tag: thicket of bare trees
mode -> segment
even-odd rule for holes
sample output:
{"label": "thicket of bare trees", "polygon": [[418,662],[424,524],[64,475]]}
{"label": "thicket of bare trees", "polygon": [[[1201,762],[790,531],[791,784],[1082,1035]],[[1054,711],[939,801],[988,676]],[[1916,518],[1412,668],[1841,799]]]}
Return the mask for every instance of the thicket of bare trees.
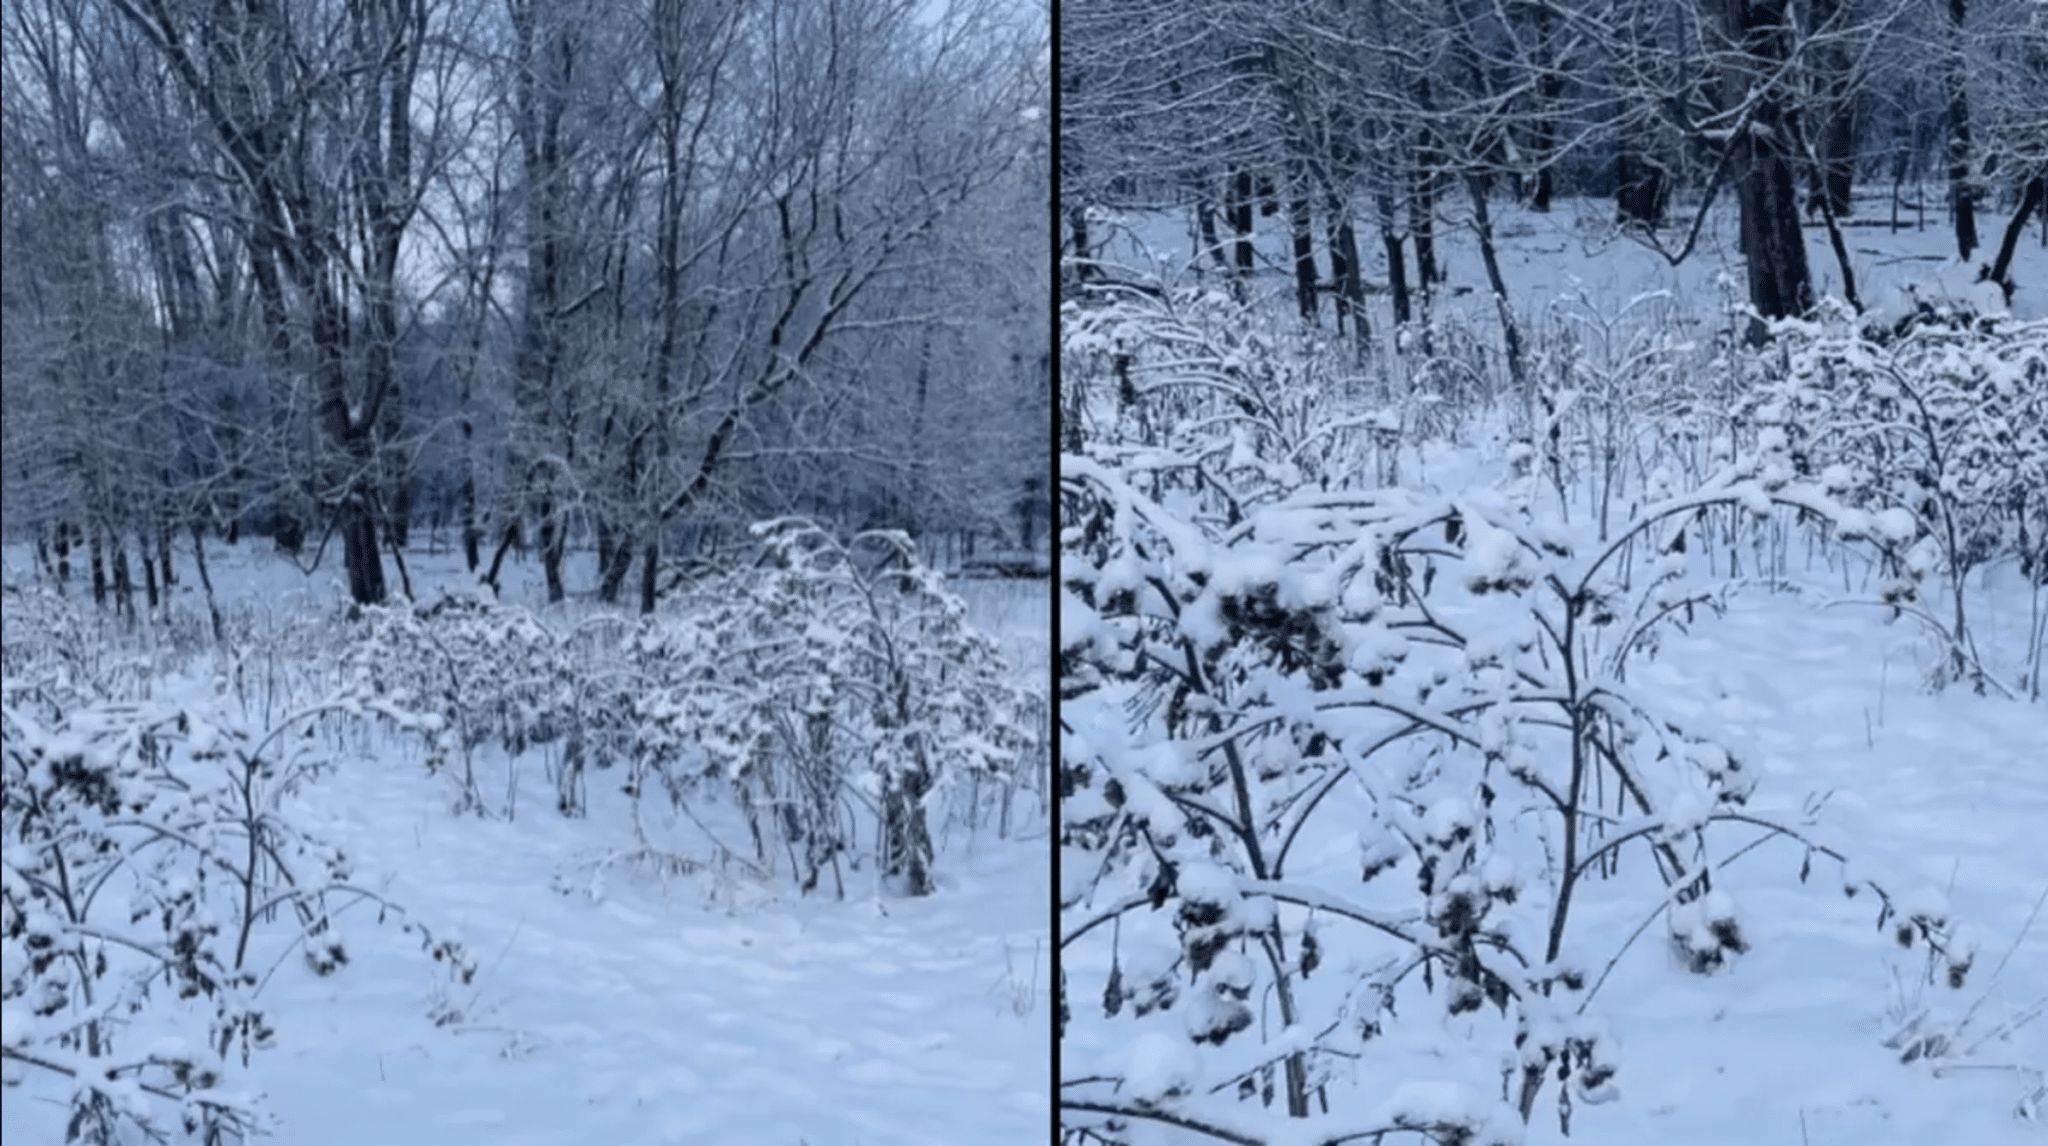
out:
{"label": "thicket of bare trees", "polygon": [[[1801,220],[1819,220],[1837,237],[1858,185],[1946,186],[1959,257],[1982,260],[1981,275],[2013,290],[2013,250],[2048,180],[2048,7],[2028,0],[1688,0],[1671,4],[1622,0],[1212,0],[1074,0],[1063,9],[1062,243],[1078,260],[1070,280],[1093,274],[1090,208],[1170,204],[1189,206],[1219,269],[1250,271],[1254,217],[1263,212],[1290,236],[1300,313],[1315,321],[1328,293],[1337,327],[1359,334],[1357,220],[1376,223],[1397,323],[1427,309],[1440,270],[1434,249],[1439,199],[1455,195],[1474,220],[1496,294],[1488,198],[1513,193],[1541,212],[1565,194],[1612,197],[1617,217],[1677,262],[1692,251],[1700,218],[1717,201],[1738,203],[1751,304],[1766,319],[1808,312],[1815,303]],[[1984,210],[2006,212],[2000,247],[1988,251],[1976,231]],[[1520,371],[1514,316],[1503,313],[1510,371]]]}
{"label": "thicket of bare trees", "polygon": [[9,526],[35,535],[44,561],[128,606],[139,577],[153,606],[175,543],[261,531],[311,561],[337,553],[358,602],[410,585],[403,554],[415,526],[447,527],[479,576],[495,582],[513,546],[537,550],[553,597],[567,593],[570,547],[594,547],[604,597],[624,594],[636,567],[643,609],[662,591],[664,555],[770,513],[803,512],[854,528],[884,526],[1042,543],[1046,356],[1047,47],[1043,15],[980,2],[929,8],[906,0],[656,0],[584,5],[502,0],[21,0],[4,13],[5,476]]}

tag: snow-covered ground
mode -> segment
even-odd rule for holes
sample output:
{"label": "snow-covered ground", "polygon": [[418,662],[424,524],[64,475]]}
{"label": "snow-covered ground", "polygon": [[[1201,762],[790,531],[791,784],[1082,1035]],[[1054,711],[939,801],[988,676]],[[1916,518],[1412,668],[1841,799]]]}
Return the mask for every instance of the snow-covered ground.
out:
{"label": "snow-covered ground", "polygon": [[[1886,625],[1867,608],[1825,609],[1787,594],[1749,597],[1666,652],[1641,678],[1678,715],[1699,713],[1755,749],[1766,770],[1752,808],[1791,813],[1824,798],[1812,820],[1820,837],[1852,849],[1862,872],[1940,901],[1977,933],[1982,945],[1963,990],[1925,985],[1922,950],[1901,950],[1875,928],[1876,905],[1840,894],[1838,865],[1818,863],[1802,886],[1798,848],[1764,844],[1730,872],[1753,947],[1723,972],[1703,980],[1676,967],[1658,942],[1642,942],[1620,962],[1599,1003],[1623,1045],[1622,1101],[1579,1114],[1572,1139],[1584,1143],[1941,1143],[2039,1142],[2048,1136],[2048,1103],[2024,1121],[2014,1111],[2048,1071],[2048,848],[2048,713],[2043,706],[1975,696],[1963,687],[1929,694],[1917,676],[1930,651],[1905,623]],[[1902,1049],[1884,1046],[1922,1008],[1932,1010],[1927,1030],[1971,1016],[1961,1041],[1970,1052],[1937,1064],[1901,1064]],[[2027,597],[2008,566],[1981,598],[1986,632],[2014,649],[2024,641]],[[1642,921],[1638,905],[1581,920],[1618,940]],[[1529,1141],[1557,1141],[1555,1119],[1537,1118]]]}
{"label": "snow-covered ground", "polygon": [[[259,996],[276,1029],[276,1049],[258,1053],[232,1084],[262,1093],[280,1123],[276,1141],[298,1144],[759,1142],[795,1146],[1043,1142],[1050,1100],[1047,824],[1035,790],[1019,791],[1007,840],[989,823],[939,822],[938,894],[915,900],[877,890],[864,874],[841,901],[726,871],[668,877],[617,867],[599,874],[592,860],[628,842],[619,771],[591,773],[588,818],[568,820],[553,812],[553,790],[531,757],[519,768],[516,820],[452,814],[449,783],[373,737],[286,806],[289,816],[351,856],[355,877],[468,949],[479,967],[471,984],[455,988],[420,954],[418,941],[362,904],[341,917],[351,962],[326,979],[289,958]],[[309,578],[256,542],[212,553],[213,576],[225,602],[268,628],[303,610],[335,610],[341,595],[333,559]],[[962,582],[972,615],[1000,638],[1034,684],[1044,681],[1047,614],[1043,583]],[[5,1092],[4,1137],[9,1143],[56,1143],[64,1138],[63,1087],[32,1071]],[[458,555],[414,553],[411,574],[423,597],[460,579]],[[504,799],[511,773],[502,752],[488,752],[479,762],[494,801]],[[515,564],[506,599],[538,606],[537,569]],[[10,546],[5,574],[10,585],[35,578],[28,552]],[[202,615],[196,574],[184,569],[177,607]],[[188,680],[159,687],[166,700],[199,687]]]}

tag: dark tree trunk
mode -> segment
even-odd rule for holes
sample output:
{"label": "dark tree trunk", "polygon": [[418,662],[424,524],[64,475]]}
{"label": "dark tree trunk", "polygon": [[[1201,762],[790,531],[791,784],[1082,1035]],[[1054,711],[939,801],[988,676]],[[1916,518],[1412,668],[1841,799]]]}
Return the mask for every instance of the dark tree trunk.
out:
{"label": "dark tree trunk", "polygon": [[1855,111],[1853,93],[1847,91],[1845,82],[1840,104],[1827,107],[1817,140],[1818,166],[1814,174],[1812,195],[1825,203],[1827,210],[1839,219],[1853,215],[1853,187],[1856,164],[1855,133]]}
{"label": "dark tree trunk", "polygon": [[600,514],[594,527],[596,551],[600,576],[611,568],[614,559],[615,545],[612,528],[608,520]]}
{"label": "dark tree trunk", "polygon": [[1356,342],[1361,345],[1370,337],[1363,306],[1363,293],[1356,233],[1348,205],[1341,197],[1331,196],[1327,226],[1338,329],[1340,335],[1349,327]]}
{"label": "dark tree trunk", "polygon": [[538,541],[549,603],[558,603],[566,598],[563,573],[566,545],[566,529],[552,500],[543,500],[541,505]]}
{"label": "dark tree trunk", "polygon": [[2009,303],[2017,285],[2011,274],[2011,264],[2031,213],[2038,210],[2048,217],[2048,172],[2036,176],[2026,183],[2019,203],[2004,232],[1998,251],[1992,264],[1984,273],[1985,278],[1999,285]]}
{"label": "dark tree trunk", "polygon": [[1532,142],[1537,164],[1531,201],[1532,210],[1549,213],[1555,191],[1555,169],[1551,158],[1556,146],[1556,125],[1553,115],[1561,93],[1561,85],[1554,57],[1553,32],[1553,13],[1548,3],[1540,3],[1536,12],[1537,88],[1538,106],[1532,132]]}
{"label": "dark tree trunk", "polygon": [[1319,316],[1316,264],[1314,258],[1311,204],[1305,193],[1290,201],[1289,208],[1295,281],[1300,316],[1305,323],[1316,325]]}
{"label": "dark tree trunk", "polygon": [[1750,324],[1749,339],[1760,340],[1765,332],[1763,320],[1804,315],[1812,311],[1813,297],[1789,141],[1796,137],[1783,89],[1754,93],[1757,87],[1781,82],[1777,77],[1788,51],[1787,0],[1723,0],[1724,36],[1738,49],[1722,77],[1724,105],[1738,106],[1757,96],[1753,125],[1737,133],[1731,165],[1739,203],[1741,247],[1746,263],[1750,300],[1759,317]]}
{"label": "dark tree trunk", "polygon": [[72,526],[68,523],[59,521],[52,546],[54,551],[57,587],[60,594],[64,594],[71,571],[70,559]]}
{"label": "dark tree trunk", "polygon": [[134,615],[134,585],[122,533],[112,533],[110,558],[112,567],[113,587],[118,611],[122,616],[132,619]]}
{"label": "dark tree trunk", "polygon": [[1397,326],[1411,322],[1412,308],[1401,235],[1397,232],[1393,201],[1390,195],[1381,192],[1377,198],[1381,237],[1387,260],[1390,289],[1392,293],[1394,317]]}
{"label": "dark tree trunk", "polygon": [[[475,478],[473,465],[466,462],[462,491],[462,541],[466,567],[469,572],[475,573],[480,563],[481,526],[478,519]],[[469,440],[471,429],[469,420],[465,418],[463,427],[466,444]]]}
{"label": "dark tree trunk", "polygon": [[141,560],[147,607],[153,614],[160,606],[156,558],[145,543],[141,548]]}
{"label": "dark tree trunk", "polygon": [[480,579],[481,583],[488,585],[495,591],[499,588],[502,565],[506,555],[520,542],[520,529],[516,519],[507,525],[495,550],[487,570]]}
{"label": "dark tree trunk", "polygon": [[[1817,214],[1823,208],[1837,220],[1849,217],[1853,210],[1853,183],[1855,168],[1856,89],[1854,83],[1854,63],[1847,42],[1836,39],[1822,45],[1816,59],[1818,106],[1815,114],[1819,122],[1815,140],[1816,169],[1812,172],[1812,196]],[[1814,0],[1810,8],[1815,33],[1828,36],[1841,32],[1838,23],[1843,0]]]}
{"label": "dark tree trunk", "polygon": [[405,558],[405,551],[396,538],[386,533],[391,543],[393,564],[398,574],[401,592],[406,600],[415,600],[414,590],[410,581],[409,568]]}
{"label": "dark tree trunk", "polygon": [[1959,257],[1968,261],[1978,244],[1975,207],[1975,193],[1970,172],[1971,129],[1962,41],[1968,0],[1949,0],[1950,36],[1948,74],[1948,171]]}
{"label": "dark tree trunk", "polygon": [[1197,199],[1195,207],[1198,241],[1202,248],[1200,258],[1213,260],[1219,269],[1228,270],[1229,262],[1217,232],[1215,216],[1216,212],[1212,201],[1206,195]]}
{"label": "dark tree trunk", "polygon": [[1249,277],[1255,269],[1255,254],[1253,241],[1255,198],[1253,177],[1248,171],[1238,170],[1233,173],[1229,181],[1229,193],[1226,203],[1226,211],[1234,236],[1234,263],[1236,271],[1242,276]]}
{"label": "dark tree trunk", "polygon": [[223,624],[206,560],[204,530],[203,526],[195,518],[190,527],[196,568],[207,605],[213,635],[216,642],[225,640]]}
{"label": "dark tree trunk", "polygon": [[394,478],[391,484],[389,510],[387,515],[389,536],[395,551],[402,553],[408,548],[413,514],[412,493],[412,482],[409,475],[401,474]]}
{"label": "dark tree trunk", "polygon": [[[1774,148],[1750,136],[1737,146],[1748,153],[1742,161],[1746,170],[1737,183],[1742,251],[1746,262],[1751,303],[1763,319],[1803,316],[1812,310],[1813,296],[1803,233],[1800,226],[1797,195],[1791,162]],[[1761,335],[1760,327],[1751,336]]]}
{"label": "dark tree trunk", "polygon": [[96,529],[90,538],[90,565],[92,592],[95,606],[104,608],[106,602],[107,582],[102,534]]}
{"label": "dark tree trunk", "polygon": [[344,555],[352,600],[358,604],[375,604],[384,601],[386,591],[376,517],[359,490],[347,496],[337,510],[340,518],[338,529],[343,541]]}
{"label": "dark tree trunk", "polygon": [[1415,251],[1417,288],[1426,302],[1435,284],[1445,281],[1445,270],[1435,254],[1434,241],[1435,207],[1434,175],[1426,173],[1419,178],[1410,206],[1411,226]]}
{"label": "dark tree trunk", "polygon": [[1068,212],[1069,227],[1073,244],[1073,276],[1077,284],[1084,285],[1091,281],[1094,271],[1092,251],[1086,209],[1084,205],[1076,204]]}
{"label": "dark tree trunk", "polygon": [[652,534],[644,547],[640,583],[640,612],[644,615],[651,615],[655,610],[658,594],[658,576],[660,553],[658,534]]}
{"label": "dark tree trunk", "polygon": [[633,557],[633,541],[629,531],[621,530],[616,535],[610,561],[601,569],[599,595],[601,601],[608,604],[617,602],[621,588],[631,568]]}
{"label": "dark tree trunk", "polygon": [[1502,325],[1506,357],[1512,384],[1525,398],[1533,427],[1533,391],[1525,366],[1521,334],[1509,300],[1507,285],[1500,267],[1492,230],[1485,180],[1474,174],[1467,181],[1474,213],[1474,220],[1484,267]]}
{"label": "dark tree trunk", "polygon": [[1646,159],[1635,148],[1625,145],[1616,156],[1616,208],[1618,221],[1625,226],[1635,226],[1653,229],[1664,225],[1667,218],[1668,196],[1663,170],[1660,166]]}

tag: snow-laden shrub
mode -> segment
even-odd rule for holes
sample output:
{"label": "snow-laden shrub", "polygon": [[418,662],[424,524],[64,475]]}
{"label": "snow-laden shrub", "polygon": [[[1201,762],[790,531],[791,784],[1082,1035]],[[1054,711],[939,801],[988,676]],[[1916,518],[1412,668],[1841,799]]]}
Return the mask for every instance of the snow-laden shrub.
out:
{"label": "snow-laden shrub", "polygon": [[770,866],[778,849],[790,857],[800,886],[810,891],[829,866],[844,893],[837,857],[854,846],[860,808],[871,810],[882,869],[916,896],[933,890],[933,845],[928,812],[952,785],[972,775],[1010,778],[1035,739],[1029,728],[1032,699],[992,641],[969,625],[964,604],[945,588],[941,575],[919,563],[910,539],[898,532],[863,532],[844,542],[807,520],[782,519],[755,526],[760,555],[753,566],[702,580],[675,615],[646,626],[636,641],[645,683],[633,706],[638,732],[634,791],[656,779],[679,801],[709,780],[731,792],[749,820],[757,863]]}
{"label": "snow-laden shrub", "polygon": [[1972,570],[1994,560],[2014,557],[2029,580],[2048,585],[2048,321],[1990,320],[1912,323],[1897,337],[1876,337],[1845,321],[1780,323],[1763,361],[1749,364],[1756,378],[1741,410],[1766,449],[1784,453],[1796,475],[1840,492],[1860,509],[1910,514],[1919,536],[1902,557],[1911,572],[1945,574],[1952,597],[1941,621],[1906,600],[1893,602],[1935,625],[1949,647],[1943,678],[1969,676],[1980,690],[1993,681],[1979,657],[1964,605],[1964,580]]}
{"label": "snow-laden shrub", "polygon": [[[1240,484],[1271,482],[1284,487],[1344,480],[1327,466],[1367,454],[1401,428],[1405,411],[1395,406],[1365,408],[1358,402],[1361,383],[1313,333],[1243,306],[1219,289],[1196,288],[1150,293],[1126,290],[1062,307],[1061,326],[1066,448],[1077,449],[1083,437],[1098,448],[1167,449],[1204,459],[1210,472],[1230,475]],[[1172,383],[1162,386],[1157,371],[1162,361],[1171,363]]]}
{"label": "snow-laden shrub", "polygon": [[0,628],[0,672],[18,687],[31,680],[48,696],[66,698],[137,697],[145,695],[161,664],[131,643],[109,638],[116,628],[133,628],[109,620],[105,613],[39,583],[5,589],[5,626]]}
{"label": "snow-laden shrub", "polygon": [[420,604],[400,603],[362,608],[360,626],[341,658],[342,679],[410,709],[439,716],[443,728],[429,762],[432,768],[459,761],[462,768],[462,805],[480,811],[485,804],[476,779],[473,752],[491,742],[515,758],[534,746],[563,744],[563,758],[555,773],[558,811],[578,815],[585,807],[582,786],[586,763],[608,764],[612,750],[628,733],[621,723],[625,700],[619,679],[588,655],[590,649],[559,635],[524,609],[499,603],[482,589]]}
{"label": "snow-laden shrub", "polygon": [[[256,1097],[228,1085],[253,1050],[273,1046],[275,1031],[259,1000],[266,982],[295,951],[312,974],[332,975],[350,958],[335,917],[350,904],[369,901],[385,912],[404,913],[371,890],[350,884],[346,856],[303,831],[286,815],[284,800],[325,763],[311,727],[323,718],[366,712],[360,700],[344,697],[305,709],[267,729],[246,727],[224,703],[98,702],[58,705],[41,686],[9,683],[0,712],[0,804],[4,804],[4,859],[0,859],[0,1048],[9,1087],[57,1075],[69,1080],[68,1141],[112,1143],[131,1125],[158,1142],[176,1125],[208,1142],[247,1137],[271,1124]],[[423,948],[465,980],[474,967],[459,946],[421,932]],[[404,726],[416,725],[409,715],[386,712]]]}
{"label": "snow-laden shrub", "polygon": [[[1621,1061],[1592,1004],[1621,951],[1590,948],[1572,921],[1586,897],[1637,902],[1682,968],[1712,974],[1752,942],[1722,870],[1763,833],[1805,860],[1842,857],[1798,828],[1749,809],[1758,763],[1688,726],[1627,680],[1627,664],[1726,599],[1727,588],[1689,568],[1707,511],[1828,523],[1891,555],[1919,537],[1917,525],[1799,475],[1782,444],[1728,464],[1693,490],[1658,489],[1599,535],[1547,511],[1534,483],[1457,493],[1291,485],[1214,447],[1231,432],[1222,421],[1188,430],[1169,448],[1129,449],[1108,433],[1087,453],[1062,456],[1061,770],[1064,864],[1062,947],[1106,946],[1102,1015],[1134,1021],[1130,1054],[1084,1063],[1062,1087],[1063,1121],[1077,1141],[1114,1141],[1131,1121],[1161,1122],[1232,1142],[1262,1143],[1267,1134],[1237,1103],[1277,1104],[1295,1119],[1329,1112],[1317,1140],[1350,1140],[1406,1130],[1440,1141],[1508,1141],[1554,1077],[1560,1115],[1615,1097]],[[1434,1012],[1478,1031],[1459,1101],[1394,1102],[1378,1114],[1344,1109],[1338,1082],[1390,1087],[1417,1065],[1414,1027]],[[1948,919],[1910,914],[1899,925],[1938,950],[1948,949]],[[1061,1017],[1069,1028],[1096,987],[1062,981]],[[1845,891],[1875,890],[1882,920],[1895,914],[1884,891],[1844,876]],[[1171,389],[1171,367],[1158,367],[1151,385]]]}

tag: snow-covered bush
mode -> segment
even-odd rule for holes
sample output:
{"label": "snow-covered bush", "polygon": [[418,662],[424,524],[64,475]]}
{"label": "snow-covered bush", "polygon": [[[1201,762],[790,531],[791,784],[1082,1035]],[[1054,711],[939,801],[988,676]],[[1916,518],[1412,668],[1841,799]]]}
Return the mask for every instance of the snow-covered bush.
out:
{"label": "snow-covered bush", "polygon": [[483,589],[422,604],[401,603],[363,609],[361,626],[340,659],[343,679],[413,710],[439,716],[443,729],[429,762],[433,768],[459,760],[462,767],[462,807],[480,811],[486,806],[475,775],[473,750],[493,742],[514,758],[535,746],[563,743],[563,758],[555,773],[558,811],[579,815],[585,806],[582,787],[585,763],[608,764],[611,750],[626,736],[622,682],[585,655],[588,650],[556,634],[525,609],[500,604]]}
{"label": "snow-covered bush", "polygon": [[[1913,518],[1874,512],[1796,471],[1782,444],[1728,463],[1693,489],[1652,489],[1607,530],[1568,525],[1530,482],[1455,493],[1306,484],[1213,448],[1231,432],[1222,420],[1135,450],[1108,434],[1063,458],[1061,608],[1063,947],[1106,945],[1103,1015],[1136,1022],[1127,1045],[1096,1027],[1062,1087],[1063,1120],[1075,1141],[1115,1141],[1133,1120],[1169,1124],[1232,1142],[1262,1143],[1268,1133],[1233,1104],[1278,1102],[1295,1119],[1330,1113],[1317,1140],[1351,1140],[1407,1130],[1437,1141],[1512,1141],[1553,1075],[1560,1114],[1616,1096],[1617,1050],[1591,1005],[1622,951],[1590,948],[1572,922],[1590,895],[1659,917],[1679,965],[1709,974],[1746,950],[1751,940],[1722,870],[1763,835],[1805,859],[1842,857],[1803,830],[1748,808],[1758,763],[1689,728],[1626,679],[1629,660],[1655,653],[1661,636],[1724,604],[1729,587],[1689,567],[1708,511],[1827,523],[1890,554],[1918,538]],[[1450,1089],[1430,1084],[1377,1114],[1343,1110],[1331,1081],[1382,1085],[1445,1068],[1446,1046],[1483,1047]],[[1174,387],[1171,350],[1151,359],[1133,342],[1131,372],[1162,393]],[[1937,950],[1951,951],[1947,918],[1909,914],[1899,925]],[[1432,1041],[1432,1011],[1465,1025],[1476,1042]],[[1062,1024],[1077,1025],[1079,985],[1062,980]],[[1884,891],[1844,876],[1845,891],[1875,890],[1881,918],[1895,914]]]}
{"label": "snow-covered bush", "polygon": [[[174,1124],[208,1142],[247,1137],[269,1125],[258,1099],[226,1085],[253,1050],[272,1046],[275,1034],[259,998],[267,981],[295,951],[314,975],[331,975],[350,959],[335,918],[350,904],[368,901],[384,913],[404,913],[372,891],[350,884],[347,857],[296,827],[282,802],[325,763],[312,727],[323,718],[366,713],[360,700],[343,697],[300,711],[269,729],[245,727],[227,704],[109,701],[57,704],[41,685],[10,679],[0,710],[0,802],[4,802],[4,861],[0,861],[0,1047],[10,1087],[37,1073],[70,1079],[68,1141],[119,1142],[126,1124],[161,1142]],[[409,921],[429,953],[465,979],[474,967],[461,949]],[[416,726],[413,717],[386,711],[401,726]]]}
{"label": "snow-covered bush", "polygon": [[138,697],[146,693],[161,664],[129,644],[110,639],[113,630],[133,628],[74,598],[58,593],[40,582],[22,586],[8,586],[5,591],[5,626],[0,631],[0,673],[18,686],[31,679],[46,695],[68,698]]}
{"label": "snow-covered bush", "polygon": [[933,843],[927,812],[952,785],[972,775],[1011,777],[1036,739],[1028,728],[1033,701],[991,639],[971,627],[963,605],[900,532],[867,532],[843,542],[807,520],[780,519],[755,526],[760,555],[753,566],[702,580],[678,613],[645,626],[636,642],[644,684],[633,706],[638,733],[634,793],[655,779],[678,801],[709,780],[730,790],[747,816],[758,864],[772,867],[777,848],[788,854],[802,889],[812,890],[829,866],[843,895],[838,856],[855,846],[858,804],[873,812],[878,862],[914,896],[933,890]]}
{"label": "snow-covered bush", "polygon": [[1967,676],[1981,689],[1993,682],[1978,653],[1965,611],[1964,580],[1971,571],[1995,559],[2016,558],[2029,580],[2048,585],[2048,322],[1991,319],[1913,322],[1896,335],[1877,336],[1846,321],[1780,323],[1763,361],[1750,364],[1757,377],[1742,409],[1765,448],[1784,452],[1797,474],[1843,492],[1861,508],[1910,512],[1920,535],[1902,559],[1914,573],[1945,573],[1951,595],[1946,619],[1938,620],[1905,599],[1893,602],[1935,625],[1949,648],[1943,677]]}
{"label": "snow-covered bush", "polygon": [[[1099,448],[1166,449],[1205,461],[1207,471],[1231,476],[1237,484],[1285,487],[1343,481],[1345,475],[1327,471],[1328,465],[1367,455],[1401,426],[1401,410],[1364,404],[1360,380],[1338,362],[1341,356],[1298,327],[1241,305],[1219,289],[1198,288],[1151,293],[1123,290],[1063,306],[1061,330],[1068,449],[1084,438]],[[1162,363],[1171,364],[1171,384],[1163,384],[1158,373]]]}

